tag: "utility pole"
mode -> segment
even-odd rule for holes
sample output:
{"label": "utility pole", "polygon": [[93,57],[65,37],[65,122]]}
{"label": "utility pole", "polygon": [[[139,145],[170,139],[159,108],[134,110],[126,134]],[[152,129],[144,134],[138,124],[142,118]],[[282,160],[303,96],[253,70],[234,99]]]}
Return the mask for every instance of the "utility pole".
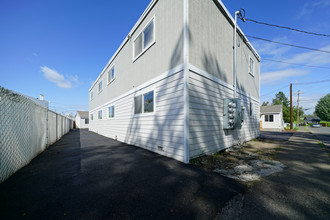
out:
{"label": "utility pole", "polygon": [[290,128],[292,131],[293,127],[293,113],[292,110],[293,112],[292,107],[292,83],[290,83]]}
{"label": "utility pole", "polygon": [[300,90],[298,90],[297,96],[298,94],[297,105],[297,124],[299,128],[299,95],[304,93],[300,93]]}
{"label": "utility pole", "polygon": [[297,125],[299,128],[299,100],[300,90],[298,90],[297,95],[298,95],[297,100]]}

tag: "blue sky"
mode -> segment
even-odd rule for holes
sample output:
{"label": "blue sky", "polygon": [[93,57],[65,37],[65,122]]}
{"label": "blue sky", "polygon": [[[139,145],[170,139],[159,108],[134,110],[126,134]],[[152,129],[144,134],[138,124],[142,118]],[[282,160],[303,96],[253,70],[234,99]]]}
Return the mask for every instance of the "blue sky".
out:
{"label": "blue sky", "polygon": [[[50,108],[58,112],[73,113],[77,110],[88,110],[88,91],[92,83],[98,76],[143,12],[151,0],[104,1],[92,0],[79,1],[55,0],[33,0],[29,1],[17,0],[0,0],[0,86],[35,97],[44,94],[46,99],[50,101]],[[330,0],[292,0],[288,1],[222,0],[231,14],[240,8],[245,8],[247,18],[296,28],[321,33],[330,34]],[[271,101],[279,87],[289,96],[289,82],[298,83],[330,79],[330,69],[313,68],[273,62],[263,60],[261,66],[261,101]],[[310,51],[249,39],[263,59],[264,58],[307,65],[321,66],[330,68],[330,54]],[[330,50],[330,38],[320,37],[269,27],[248,22],[239,21],[239,25],[245,34],[282,42],[320,49]],[[319,98],[330,92],[330,82],[325,83],[300,86],[294,85],[294,93],[301,89],[301,106],[312,109]],[[307,113],[314,112],[310,109]]]}

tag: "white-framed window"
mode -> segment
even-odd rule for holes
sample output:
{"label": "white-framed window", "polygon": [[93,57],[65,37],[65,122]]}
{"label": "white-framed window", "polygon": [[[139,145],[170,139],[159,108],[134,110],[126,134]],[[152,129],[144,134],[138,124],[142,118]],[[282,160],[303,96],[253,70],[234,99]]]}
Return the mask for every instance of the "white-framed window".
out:
{"label": "white-framed window", "polygon": [[134,114],[149,113],[155,112],[154,111],[154,91],[151,91],[134,97]]}
{"label": "white-framed window", "polygon": [[274,115],[265,115],[265,122],[273,122],[274,120]]}
{"label": "white-framed window", "polygon": [[102,89],[103,84],[102,86],[102,80],[101,80],[98,85],[98,92],[100,93],[101,92],[103,88]]}
{"label": "white-framed window", "polygon": [[254,68],[255,70],[254,65],[254,61],[251,56],[249,59],[249,72],[253,77],[254,75]]}
{"label": "white-framed window", "polygon": [[249,115],[252,116],[253,116],[254,108],[252,101],[250,103],[250,109],[249,107],[250,110]]}
{"label": "white-framed window", "polygon": [[89,124],[89,119],[87,117],[85,120],[85,124]]}
{"label": "white-framed window", "polygon": [[93,100],[94,97],[93,90],[90,95],[90,100]]}
{"label": "white-framed window", "polygon": [[102,110],[99,110],[98,113],[98,119],[102,119]]}
{"label": "white-framed window", "polygon": [[114,64],[108,72],[107,75],[107,81],[109,85],[115,78],[115,66]]}
{"label": "white-framed window", "polygon": [[155,15],[148,23],[144,28],[138,35],[134,40],[133,47],[133,58],[134,56],[133,62],[140,56],[155,43]]}
{"label": "white-framed window", "polygon": [[90,119],[93,120],[93,114],[90,114]]}
{"label": "white-framed window", "polygon": [[108,118],[114,118],[115,116],[115,108],[113,104],[112,106],[108,107]]}

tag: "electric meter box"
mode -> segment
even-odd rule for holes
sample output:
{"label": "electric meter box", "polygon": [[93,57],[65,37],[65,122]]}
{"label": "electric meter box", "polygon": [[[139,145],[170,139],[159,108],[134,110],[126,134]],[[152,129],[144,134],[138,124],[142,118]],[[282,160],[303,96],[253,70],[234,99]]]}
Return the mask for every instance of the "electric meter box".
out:
{"label": "electric meter box", "polygon": [[223,128],[225,129],[229,129],[240,128],[243,118],[244,113],[241,108],[241,100],[238,98],[233,99],[227,98],[225,98],[223,104],[224,102],[223,115]]}

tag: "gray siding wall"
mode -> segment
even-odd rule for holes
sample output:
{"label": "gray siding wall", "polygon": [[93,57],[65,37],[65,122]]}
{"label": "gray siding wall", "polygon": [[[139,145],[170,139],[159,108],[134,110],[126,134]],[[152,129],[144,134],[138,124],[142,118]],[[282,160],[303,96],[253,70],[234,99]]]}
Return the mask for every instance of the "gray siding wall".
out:
{"label": "gray siding wall", "polygon": [[[94,115],[94,120],[90,120],[89,129],[102,135],[111,138],[127,143],[139,146],[183,162],[184,150],[183,145],[184,137],[184,114],[183,91],[183,73],[182,69],[174,74],[161,79],[155,82],[151,83],[136,91],[132,90],[117,100],[111,101],[104,105],[94,109],[90,113]],[[155,106],[154,114],[144,115],[134,115],[134,96],[151,91],[154,90]],[[107,118],[108,114],[108,107],[115,105],[115,118]],[[102,109],[103,115],[103,119],[99,121],[97,114],[100,109]],[[163,151],[158,150],[158,146],[163,147]]]}
{"label": "gray siding wall", "polygon": [[[109,65],[103,73],[99,80],[95,84],[89,94],[89,100],[91,91],[93,91],[94,95],[94,99],[90,103],[90,109],[93,109],[119,96],[169,70],[183,63],[183,1],[179,0],[159,0],[133,34],[115,58]],[[156,43],[133,63],[133,41],[143,29],[147,23],[151,20],[155,14],[155,29],[156,27],[155,37]],[[111,84],[107,85],[107,73],[113,63],[115,66],[115,79]],[[98,83],[101,79],[103,82],[103,90],[99,95],[97,90]]]}
{"label": "gray siding wall", "polygon": [[[189,83],[190,93],[189,130],[190,159],[203,154],[212,153],[216,152],[242,142],[250,140],[260,135],[259,126],[259,114],[260,110],[258,101],[241,93],[237,94],[242,101],[241,105],[245,107],[245,121],[242,128],[233,130],[223,130],[223,98],[233,98],[233,89],[225,86],[207,77],[201,75],[194,72],[190,71]],[[250,101],[253,105],[253,114],[249,116],[250,108]]]}
{"label": "gray siding wall", "polygon": [[[231,25],[213,0],[189,0],[189,17],[190,39],[190,63],[195,66],[232,85],[233,85],[233,26]],[[243,40],[238,34],[238,41],[240,46],[237,49],[237,70],[238,88],[246,92],[254,97],[259,98],[259,88],[260,64],[252,52],[243,41]],[[253,58],[255,62],[255,75],[254,77],[250,75],[248,70],[249,64],[249,57]]]}

